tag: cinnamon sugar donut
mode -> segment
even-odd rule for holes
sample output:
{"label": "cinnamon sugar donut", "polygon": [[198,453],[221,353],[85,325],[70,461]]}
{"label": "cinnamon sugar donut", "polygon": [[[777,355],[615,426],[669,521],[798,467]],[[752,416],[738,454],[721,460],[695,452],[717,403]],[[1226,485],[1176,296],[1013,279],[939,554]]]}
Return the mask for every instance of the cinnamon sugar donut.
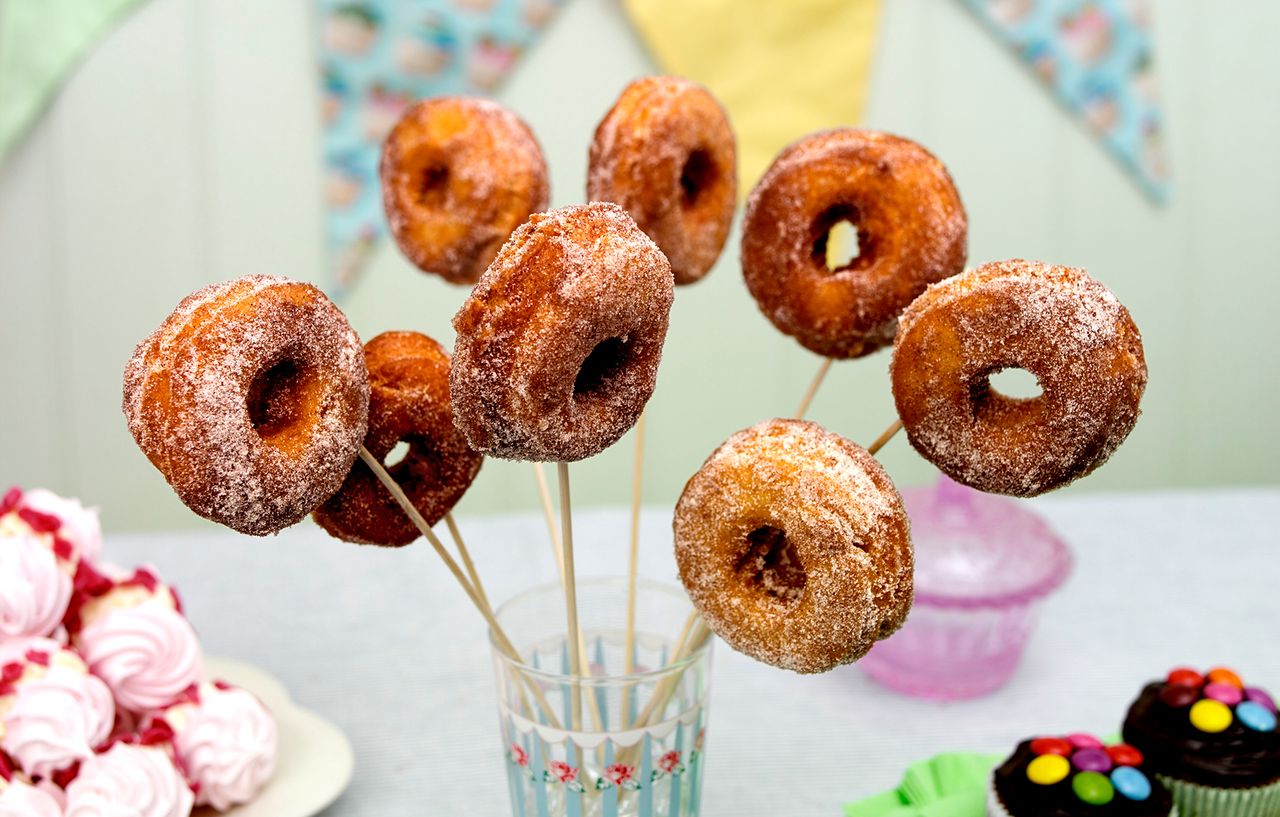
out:
{"label": "cinnamon sugar donut", "polygon": [[[811,134],[788,147],[778,156],[750,194],[743,225],[742,262],[746,284],[766,317],[780,330],[819,355],[840,359],[862,357],[892,342],[898,315],[927,285],[962,271],[966,257],[967,219],[961,200],[944,166],[924,148],[908,139],[869,130],[842,129]],[[858,255],[835,271],[828,268],[826,256],[829,231],[843,220],[857,227]]]}
{"label": "cinnamon sugar donut", "polygon": [[676,285],[694,283],[708,272],[723,249],[735,209],[737,192],[735,139],[724,110],[705,88],[684,78],[654,75],[631,82],[597,128],[590,150],[587,189],[588,200],[612,201],[622,206],[669,258]]}
{"label": "cinnamon sugar donut", "polygon": [[338,489],[349,470],[365,432],[369,390],[359,339],[341,312],[314,286],[277,277],[253,275],[203,288],[184,299],[162,325],[139,344],[125,371],[123,409],[135,441],[187,506],[201,516],[247,534],[266,535],[298,522]]}
{"label": "cinnamon sugar donut", "polygon": [[[1061,486],[1094,470],[1124,441],[1136,422],[1147,376],[1141,337],[1124,305],[1083,270],[1030,261],[1014,260],[987,264],[933,286],[907,309],[900,322],[891,368],[893,392],[898,412],[912,445],[925,457],[955,480],[982,491],[1031,497]],[[1043,392],[1038,397],[1021,399],[1001,395],[989,385],[990,375],[1007,368],[1022,368],[1035,375]]]}
{"label": "cinnamon sugar donut", "polygon": [[693,602],[712,629],[732,647],[765,663],[803,673],[823,672],[862,657],[875,642],[899,629],[911,606],[913,557],[907,516],[896,488],[873,457],[859,446],[808,421],[775,418],[731,435],[708,459],[686,485],[676,507],[674,520],[675,552],[681,579]]}
{"label": "cinnamon sugar donut", "polygon": [[618,205],[600,202],[537,214],[513,234],[452,321],[457,334],[451,379],[454,420],[473,448],[493,457],[539,461],[575,461],[594,455],[616,441],[635,423],[653,390],[673,299],[673,279],[667,258]]}
{"label": "cinnamon sugar donut", "polygon": [[461,97],[440,97],[422,101],[409,108],[384,142],[380,168],[384,205],[391,234],[406,257],[422,271],[437,274],[454,284],[473,284],[492,260],[499,247],[531,213],[546,208],[550,189],[542,151],[528,126],[512,112],[489,100]]}
{"label": "cinnamon sugar donut", "polygon": [[[370,382],[369,420],[364,445],[380,461],[401,441],[408,442],[408,450],[402,460],[386,468],[429,524],[434,525],[461,499],[480,469],[483,457],[470,449],[453,423],[449,389],[450,356],[436,341],[420,333],[403,331],[382,333],[365,344],[365,356]],[[362,460],[356,461],[341,488],[313,513],[315,521],[332,535],[349,542],[401,547],[414,541],[421,534]]]}

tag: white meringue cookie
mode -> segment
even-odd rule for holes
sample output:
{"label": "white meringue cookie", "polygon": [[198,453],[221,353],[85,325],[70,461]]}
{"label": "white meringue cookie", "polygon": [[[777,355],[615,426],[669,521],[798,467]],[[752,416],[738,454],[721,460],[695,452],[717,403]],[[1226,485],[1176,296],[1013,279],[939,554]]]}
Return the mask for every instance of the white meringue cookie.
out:
{"label": "white meringue cookie", "polygon": [[49,793],[19,780],[14,780],[6,784],[0,782],[0,817],[63,817],[63,811],[57,800]]}
{"label": "white meringue cookie", "polygon": [[198,690],[198,702],[181,704],[166,711],[164,717],[174,731],[173,745],[176,758],[188,781],[197,790],[197,805],[210,805],[221,811],[251,801],[269,780],[275,769],[278,738],[276,724],[271,714],[255,696],[242,689],[203,684]]}

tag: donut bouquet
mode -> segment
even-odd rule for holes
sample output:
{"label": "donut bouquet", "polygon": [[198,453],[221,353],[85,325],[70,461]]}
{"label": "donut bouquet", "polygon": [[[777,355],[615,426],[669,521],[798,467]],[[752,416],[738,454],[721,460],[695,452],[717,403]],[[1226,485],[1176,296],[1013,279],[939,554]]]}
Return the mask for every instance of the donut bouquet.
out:
{"label": "donut bouquet", "polygon": [[[125,371],[124,411],[139,446],[192,511],[246,534],[272,534],[311,515],[328,533],[347,541],[399,547],[425,537],[489,624],[500,650],[519,658],[494,616],[451,512],[488,456],[534,462],[565,583],[570,635],[576,627],[568,464],[596,455],[638,425],[654,386],[676,288],[705,277],[723,249],[738,202],[735,141],[725,111],[705,89],[685,79],[652,76],[631,83],[599,124],[589,154],[586,203],[549,210],[547,169],[537,140],[519,117],[490,101],[442,97],[412,105],[385,141],[380,169],[389,232],[414,266],[471,289],[455,318],[453,355],[418,331],[388,332],[363,344],[338,308],[309,283],[253,275],[194,292],[140,345]],[[743,219],[742,266],[747,287],[770,322],[824,360],[796,417],[770,419],[731,435],[689,480],[674,509],[674,546],[680,577],[696,610],[687,646],[716,634],[734,648],[775,666],[811,674],[854,661],[902,624],[911,606],[913,557],[907,516],[896,488],[873,455],[900,429],[920,454],[955,480],[983,491],[1029,497],[1057,488],[1098,468],[1132,430],[1147,377],[1140,336],[1127,310],[1084,270],[1019,259],[966,268],[968,223],[960,197],[943,163],[911,139],[849,127],[806,136],[783,151],[749,194]],[[867,449],[801,417],[832,361],[865,357],[889,346],[897,421]],[[990,376],[1006,368],[1024,368],[1037,377],[1043,394],[1024,400],[992,388]],[[857,254],[840,265],[828,263],[830,230],[841,221],[857,226]],[[556,526],[541,463],[556,463],[562,514]],[[432,529],[445,521],[455,553]],[[386,464],[396,444],[408,444],[403,459]],[[586,664],[576,648],[570,651],[574,673]]]}
{"label": "donut bouquet", "polygon": [[149,568],[123,570],[101,559],[101,534],[96,511],[46,491],[11,489],[0,500],[0,667],[0,817],[88,817],[125,813],[157,817],[187,817],[197,805],[223,811],[252,801],[271,778],[276,764],[277,728],[271,713],[252,693],[206,677],[200,644],[174,589]]}

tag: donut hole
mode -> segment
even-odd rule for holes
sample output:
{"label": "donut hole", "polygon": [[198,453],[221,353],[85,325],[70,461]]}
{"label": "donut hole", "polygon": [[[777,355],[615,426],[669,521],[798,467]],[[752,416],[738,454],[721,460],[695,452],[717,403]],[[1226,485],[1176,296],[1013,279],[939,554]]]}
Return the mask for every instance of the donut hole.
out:
{"label": "donut hole", "polygon": [[282,438],[299,426],[307,413],[311,395],[316,385],[316,379],[313,372],[292,359],[285,359],[263,370],[251,382],[246,402],[250,422],[261,438],[270,442],[284,442]]}
{"label": "donut hole", "polygon": [[422,173],[419,193],[420,203],[427,205],[438,205],[443,203],[445,199],[449,180],[449,171],[447,166],[439,163],[435,163],[427,166]]}
{"label": "donut hole", "polygon": [[615,375],[623,369],[630,356],[630,339],[610,337],[597,344],[581,364],[574,383],[574,397],[581,399],[588,398],[603,391]]}
{"label": "donut hole", "polygon": [[873,259],[873,243],[870,234],[858,225],[859,215],[857,209],[851,205],[837,205],[825,211],[815,221],[812,228],[812,253],[815,264],[833,274],[867,268]]}
{"label": "donut hole", "polygon": [[714,183],[717,173],[716,166],[708,150],[699,148],[690,152],[682,168],[679,181],[682,194],[681,202],[685,208],[694,208],[702,198],[705,191]]}
{"label": "donut hole", "polygon": [[803,592],[807,578],[799,553],[784,531],[774,526],[763,525],[750,532],[746,538],[746,547],[735,566],[735,570],[745,581],[748,586],[770,598],[790,605],[798,601]]}
{"label": "donut hole", "polygon": [[406,440],[400,440],[390,449],[383,459],[383,463],[384,467],[389,468],[395,467],[405,460],[409,453],[410,449],[410,442]]}
{"label": "donut hole", "polygon": [[1023,368],[1010,366],[995,369],[975,381],[971,389],[971,397],[976,405],[982,405],[996,398],[1017,401],[1033,400],[1043,395],[1043,390],[1037,377],[1031,372]]}

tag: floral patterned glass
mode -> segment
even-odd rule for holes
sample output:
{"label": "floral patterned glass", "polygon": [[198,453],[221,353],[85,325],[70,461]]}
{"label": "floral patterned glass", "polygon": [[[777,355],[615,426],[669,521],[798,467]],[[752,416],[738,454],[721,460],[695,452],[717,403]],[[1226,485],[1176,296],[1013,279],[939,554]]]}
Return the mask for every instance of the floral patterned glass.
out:
{"label": "floral patterned glass", "polygon": [[710,639],[682,652],[680,645],[694,631],[691,605],[682,591],[659,583],[639,581],[637,593],[636,634],[630,673],[626,672],[626,579],[581,580],[578,586],[579,613],[589,674],[570,675],[563,592],[558,584],[537,588],[512,599],[497,611],[497,618],[524,660],[518,664],[494,649],[500,723],[513,815],[517,817],[696,817],[699,813],[710,667]]}

